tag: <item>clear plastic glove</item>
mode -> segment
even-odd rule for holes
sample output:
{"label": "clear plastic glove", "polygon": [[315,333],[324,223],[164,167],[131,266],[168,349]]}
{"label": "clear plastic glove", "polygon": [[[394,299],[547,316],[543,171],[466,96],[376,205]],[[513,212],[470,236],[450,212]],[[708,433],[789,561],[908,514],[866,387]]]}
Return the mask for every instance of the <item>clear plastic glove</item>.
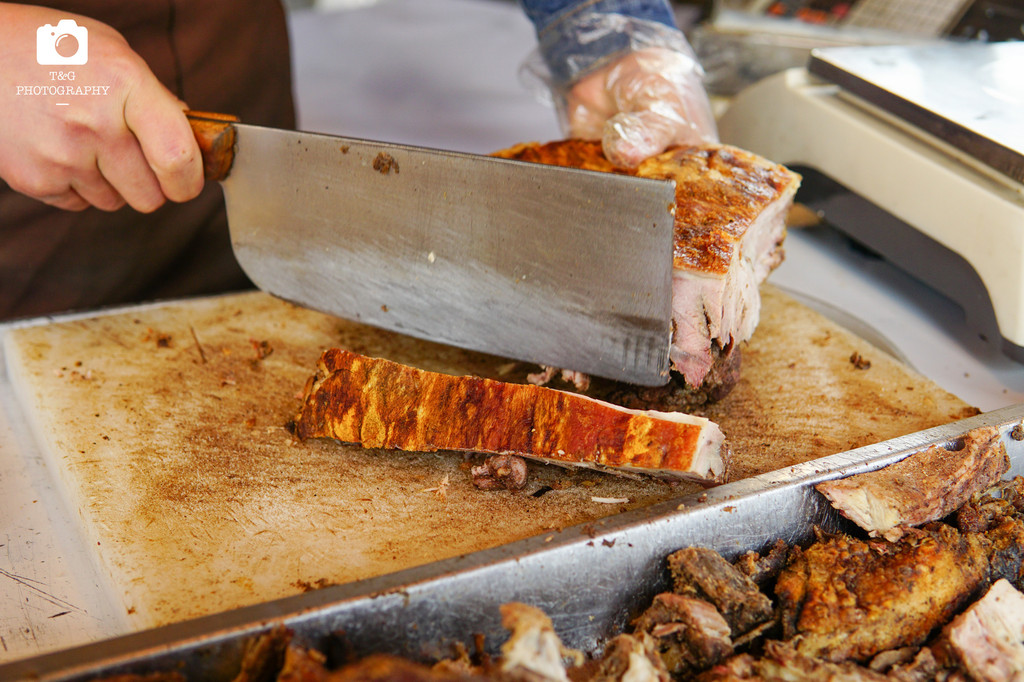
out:
{"label": "clear plastic glove", "polygon": [[636,167],[641,161],[674,145],[717,141],[717,130],[707,95],[702,83],[702,71],[693,56],[670,48],[648,47],[630,53],[611,64],[584,76],[569,89],[565,97],[565,122],[571,137],[602,140],[605,155],[611,162],[624,167]]}
{"label": "clear plastic glove", "polygon": [[[194,198],[203,188],[202,157],[183,111],[183,104],[159,82],[144,62],[117,31],[98,21],[42,7],[0,3],[0,176],[12,189],[62,209],[80,210],[90,206],[113,211],[126,203],[143,212],[151,212],[168,200],[183,201]],[[71,18],[88,29],[87,64],[72,66],[48,66],[37,63],[37,28]],[[65,96],[24,92],[24,86],[107,86],[101,94]],[[64,81],[50,74],[64,71]],[[66,74],[74,72],[74,80],[66,80]],[[68,101],[68,106],[57,106],[57,101]]]}

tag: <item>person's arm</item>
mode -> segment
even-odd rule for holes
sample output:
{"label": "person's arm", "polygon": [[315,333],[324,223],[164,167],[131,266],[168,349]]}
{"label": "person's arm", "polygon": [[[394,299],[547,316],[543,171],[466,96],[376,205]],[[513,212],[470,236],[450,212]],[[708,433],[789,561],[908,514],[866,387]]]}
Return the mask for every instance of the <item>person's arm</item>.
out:
{"label": "person's arm", "polygon": [[[181,202],[195,197],[203,187],[201,155],[183,111],[184,105],[158,81],[140,56],[135,53],[119,33],[107,25],[84,17],[37,6],[0,3],[0,178],[15,190],[62,209],[80,210],[90,206],[113,211],[126,203],[143,212],[153,211],[168,199]],[[87,29],[86,64],[46,64],[48,54],[37,53],[37,29],[71,19]]]}
{"label": "person's arm", "polygon": [[606,156],[617,165],[633,166],[670,145],[717,141],[717,131],[697,60],[681,31],[677,28],[671,7],[666,0],[519,0],[537,30],[539,51],[547,70],[546,79],[559,108],[563,128],[569,136],[602,140]]}

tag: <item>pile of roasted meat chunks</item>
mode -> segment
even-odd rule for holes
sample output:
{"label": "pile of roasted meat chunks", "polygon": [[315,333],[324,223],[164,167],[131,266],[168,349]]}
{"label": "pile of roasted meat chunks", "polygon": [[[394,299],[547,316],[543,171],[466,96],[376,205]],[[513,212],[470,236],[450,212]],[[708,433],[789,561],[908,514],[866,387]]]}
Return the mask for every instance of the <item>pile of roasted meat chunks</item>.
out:
{"label": "pile of roasted meat chunks", "polygon": [[809,546],[789,546],[780,540],[761,553],[750,552],[730,562],[713,550],[690,546],[666,557],[672,590],[657,595],[621,634],[606,642],[602,651],[589,656],[563,646],[546,613],[524,603],[506,603],[499,608],[509,636],[496,656],[462,650],[450,659],[428,665],[379,654],[353,662],[329,662],[321,652],[301,647],[283,627],[256,639],[237,680],[313,681],[396,680],[499,680],[523,682],[580,681],[623,682],[689,680],[702,682],[835,680],[839,681],[1018,680],[1024,669],[1024,580],[1024,477],[996,483],[938,521],[903,530],[896,541],[857,531],[833,534],[818,530]]}

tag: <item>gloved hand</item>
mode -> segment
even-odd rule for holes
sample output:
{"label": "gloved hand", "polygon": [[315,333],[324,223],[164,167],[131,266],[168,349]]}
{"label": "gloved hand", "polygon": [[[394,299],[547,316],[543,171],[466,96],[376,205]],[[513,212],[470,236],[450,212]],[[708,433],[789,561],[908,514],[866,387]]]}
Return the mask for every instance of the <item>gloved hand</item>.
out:
{"label": "gloved hand", "polygon": [[702,73],[693,55],[667,47],[647,47],[629,53],[612,63],[582,77],[566,92],[564,119],[571,137],[602,140],[605,156],[618,166],[635,167],[644,159],[659,153],[671,145],[717,141],[717,131],[709,101],[701,80]]}

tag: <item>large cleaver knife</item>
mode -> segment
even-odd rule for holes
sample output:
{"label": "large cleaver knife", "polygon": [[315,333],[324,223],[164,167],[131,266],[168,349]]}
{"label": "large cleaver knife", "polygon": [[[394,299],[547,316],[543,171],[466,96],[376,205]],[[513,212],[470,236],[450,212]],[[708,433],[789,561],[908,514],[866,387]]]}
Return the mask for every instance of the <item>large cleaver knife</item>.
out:
{"label": "large cleaver knife", "polygon": [[671,284],[674,183],[447,151],[247,125],[225,115],[190,112],[189,117],[203,152],[205,176],[222,183],[234,253],[256,286],[283,299],[338,316],[446,344],[643,385],[660,385],[668,382],[671,327]]}

